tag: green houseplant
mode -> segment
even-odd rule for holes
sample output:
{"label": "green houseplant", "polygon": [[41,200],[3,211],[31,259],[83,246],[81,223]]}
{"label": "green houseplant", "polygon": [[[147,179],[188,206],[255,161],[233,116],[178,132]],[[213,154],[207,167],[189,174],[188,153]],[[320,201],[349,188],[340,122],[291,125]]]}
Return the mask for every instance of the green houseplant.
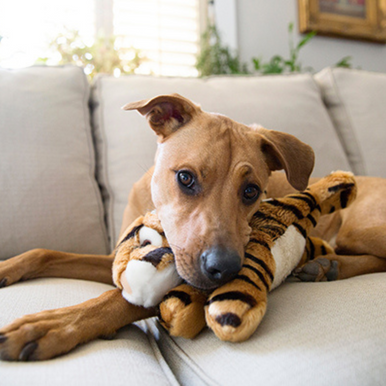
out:
{"label": "green houseplant", "polygon": [[[242,63],[237,53],[232,53],[230,49],[222,43],[220,35],[217,29],[214,25],[210,25],[202,36],[201,43],[201,51],[197,59],[196,69],[198,69],[200,76],[216,75],[221,74],[245,74],[249,73],[247,64]],[[263,75],[312,71],[312,67],[303,67],[299,59],[301,49],[315,37],[316,32],[307,33],[296,45],[294,41],[294,24],[290,22],[288,26],[289,44],[289,59],[279,55],[274,55],[268,62],[264,62],[262,58],[252,58],[253,69],[255,73],[258,73]],[[351,68],[351,56],[346,56],[334,65],[337,67],[342,67]]]}
{"label": "green houseplant", "polygon": [[237,53],[233,53],[230,48],[223,44],[219,33],[215,25],[210,25],[201,37],[201,50],[197,58],[196,68],[199,72],[200,76],[204,76],[224,74],[247,74],[248,72],[247,65],[242,63]]}

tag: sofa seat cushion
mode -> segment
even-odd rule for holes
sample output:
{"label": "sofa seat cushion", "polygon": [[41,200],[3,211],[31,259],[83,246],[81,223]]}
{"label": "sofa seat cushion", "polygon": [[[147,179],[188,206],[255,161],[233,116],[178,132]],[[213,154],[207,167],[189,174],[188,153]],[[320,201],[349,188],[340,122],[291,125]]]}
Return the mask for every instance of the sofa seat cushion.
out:
{"label": "sofa seat cushion", "polygon": [[385,161],[386,127],[386,74],[337,68],[328,68],[316,74],[315,78],[321,88],[324,99],[351,164],[355,173],[361,175],[367,175],[379,177],[386,177]]}
{"label": "sofa seat cushion", "polygon": [[267,313],[257,331],[248,341],[241,343],[229,343],[218,340],[211,331],[207,330],[191,341],[180,338],[170,338],[158,323],[150,325],[163,354],[180,383],[186,386],[206,384],[213,385],[264,385],[268,386],[317,385],[339,386],[344,385],[383,385],[386,378],[386,333],[385,329],[386,311],[386,273],[361,276],[341,281],[320,283],[285,283],[269,295]]}
{"label": "sofa seat cushion", "polygon": [[104,190],[107,217],[112,245],[116,242],[119,232],[123,213],[129,192],[133,185],[152,164],[156,147],[156,138],[145,119],[135,112],[122,111],[120,107],[129,102],[151,98],[159,94],[178,93],[200,104],[203,110],[225,114],[236,121],[247,124],[258,123],[270,129],[291,133],[314,148],[316,156],[315,176],[322,176],[338,169],[349,171],[350,167],[321,97],[320,91],[310,74],[297,75],[257,77],[213,77],[206,79],[161,78],[139,76],[117,78],[106,76],[99,77],[95,84],[92,95],[93,105],[93,120],[95,132],[98,158],[98,176],[100,184]]}
{"label": "sofa seat cushion", "polygon": [[[136,385],[178,385],[174,377],[163,360],[155,343],[149,336],[136,325],[121,329],[113,340],[96,340],[78,347],[68,354],[46,361],[25,363],[0,361],[0,384],[10,386],[28,385],[33,386],[98,386],[113,385],[117,386]],[[74,305],[98,296],[104,292],[113,288],[108,285],[78,280],[62,279],[36,279],[0,289],[0,327],[5,325],[24,315],[54,308]]]}
{"label": "sofa seat cushion", "polygon": [[107,236],[104,221],[103,205],[95,177],[95,159],[92,138],[88,105],[89,95],[89,86],[82,69],[74,66],[54,67],[39,66],[18,70],[0,70],[0,222],[0,259],[7,258],[33,248],[39,247],[70,252],[104,254],[108,252]]}

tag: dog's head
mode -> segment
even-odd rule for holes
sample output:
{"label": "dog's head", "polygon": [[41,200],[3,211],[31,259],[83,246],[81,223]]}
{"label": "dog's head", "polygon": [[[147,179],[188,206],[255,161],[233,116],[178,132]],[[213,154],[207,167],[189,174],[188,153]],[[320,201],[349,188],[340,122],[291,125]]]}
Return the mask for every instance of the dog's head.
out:
{"label": "dog's head", "polygon": [[259,206],[262,194],[266,188],[271,171],[284,169],[288,180],[293,187],[299,190],[305,189],[314,164],[314,153],[310,147],[289,134],[268,130],[258,127],[251,127],[238,123],[222,115],[203,112],[201,108],[189,100],[177,94],[159,96],[152,99],[126,104],[125,110],[137,110],[147,118],[150,126],[159,137],[155,168],[151,187],[153,201],[170,245],[175,255],[177,268],[181,277],[194,286],[208,289],[216,287],[228,281],[237,274],[243,262],[244,248],[249,240],[250,230],[249,221]]}

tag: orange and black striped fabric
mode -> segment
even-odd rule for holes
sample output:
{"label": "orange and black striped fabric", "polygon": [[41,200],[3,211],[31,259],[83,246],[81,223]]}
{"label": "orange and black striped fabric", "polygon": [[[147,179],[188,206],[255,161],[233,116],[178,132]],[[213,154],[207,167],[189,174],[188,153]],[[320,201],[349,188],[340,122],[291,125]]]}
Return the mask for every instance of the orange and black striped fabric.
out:
{"label": "orange and black striped fabric", "polygon": [[[352,173],[344,172],[334,172],[310,186],[304,191],[278,199],[270,199],[262,202],[250,223],[252,230],[249,243],[246,245],[244,263],[238,275],[230,282],[218,288],[208,296],[187,284],[183,284],[173,289],[166,294],[159,307],[159,318],[161,323],[171,334],[192,338],[207,324],[220,339],[231,341],[242,341],[248,338],[256,329],[266,312],[268,292],[281,283],[295,268],[320,255],[331,254],[333,250],[326,241],[309,236],[312,229],[316,226],[320,216],[348,206],[356,197],[357,187]],[[133,225],[119,243],[117,249],[126,248],[124,244],[135,238],[140,222]],[[169,248],[166,238],[161,247]],[[159,223],[156,223],[158,232],[163,233]]]}

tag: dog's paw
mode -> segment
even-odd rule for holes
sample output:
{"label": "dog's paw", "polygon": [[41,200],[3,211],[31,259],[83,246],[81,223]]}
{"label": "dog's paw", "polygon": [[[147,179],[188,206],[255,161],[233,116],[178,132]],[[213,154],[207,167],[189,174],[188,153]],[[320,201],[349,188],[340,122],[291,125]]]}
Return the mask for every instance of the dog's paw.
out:
{"label": "dog's paw", "polygon": [[335,260],[324,257],[320,257],[308,262],[304,265],[293,272],[293,276],[294,276],[302,281],[307,282],[333,281],[338,279],[339,271],[339,262]]}
{"label": "dog's paw", "polygon": [[0,359],[8,361],[30,361],[50,359],[73,349],[79,342],[79,337],[76,332],[76,330],[72,325],[71,320],[66,317],[66,313],[59,309],[57,310],[44,311],[36,314],[27,315],[0,329]]}
{"label": "dog's paw", "polygon": [[220,293],[216,292],[210,298],[205,308],[205,313],[207,325],[212,329],[218,338],[225,341],[238,342],[244,341],[250,337],[255,331],[263,318],[265,314],[267,306],[267,297],[262,295],[260,300],[256,300],[255,298],[248,294],[237,291]]}
{"label": "dog's paw", "polygon": [[0,288],[2,288],[6,286],[7,286],[8,279],[5,275],[5,277],[2,277],[0,280]]}
{"label": "dog's paw", "polygon": [[22,280],[25,273],[25,268],[22,263],[23,263],[22,259],[19,257],[23,256],[21,255],[0,262],[0,288],[6,287]]}
{"label": "dog's paw", "polygon": [[0,262],[0,288],[5,287],[24,280],[39,277],[39,275],[47,266],[49,262],[49,259],[52,255],[52,251],[40,248],[37,248]]}
{"label": "dog's paw", "polygon": [[205,321],[204,306],[207,298],[208,297],[201,292],[185,284],[182,284],[167,293],[159,306],[159,319],[162,326],[167,329],[172,336],[179,336],[190,339],[194,338],[205,326]]}
{"label": "dog's paw", "polygon": [[15,260],[16,258],[12,258],[7,260],[3,261],[0,262],[0,288],[2,288],[8,286],[17,282],[21,280],[22,274],[21,270],[19,266]]}

